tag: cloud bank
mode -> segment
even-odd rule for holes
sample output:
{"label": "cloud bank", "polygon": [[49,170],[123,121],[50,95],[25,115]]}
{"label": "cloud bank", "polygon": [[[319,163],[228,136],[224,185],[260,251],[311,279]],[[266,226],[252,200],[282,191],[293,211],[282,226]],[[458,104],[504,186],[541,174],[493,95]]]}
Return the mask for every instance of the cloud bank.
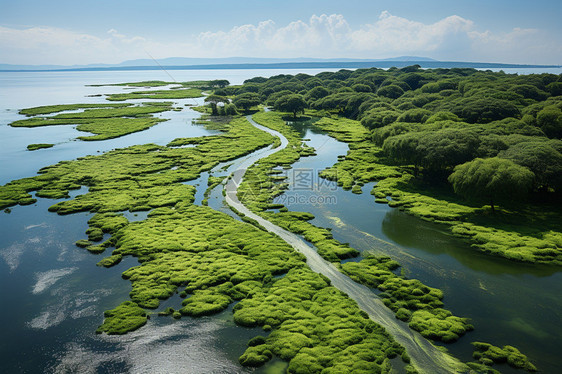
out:
{"label": "cloud bank", "polygon": [[146,58],[148,53],[157,58],[172,57],[229,57],[234,56],[267,57],[364,58],[383,58],[405,55],[425,56],[443,60],[482,61],[516,63],[560,63],[562,55],[562,42],[538,29],[516,28],[499,33],[478,29],[474,22],[453,14],[430,25],[396,16],[384,11],[371,23],[353,28],[341,14],[313,16],[307,21],[298,20],[285,25],[278,25],[272,20],[237,26],[227,31],[207,31],[194,35],[187,35],[180,41],[155,40],[145,36],[128,36],[110,28],[104,35],[91,35],[58,28],[46,27],[35,27],[24,29],[0,27],[0,48],[3,52],[0,62],[23,64],[58,64],[117,63],[127,59]]}

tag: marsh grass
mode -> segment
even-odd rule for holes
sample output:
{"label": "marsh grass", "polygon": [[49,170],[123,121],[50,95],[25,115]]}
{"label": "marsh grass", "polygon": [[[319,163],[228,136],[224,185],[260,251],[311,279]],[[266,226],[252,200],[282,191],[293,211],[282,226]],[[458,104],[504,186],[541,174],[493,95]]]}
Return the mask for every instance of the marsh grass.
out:
{"label": "marsh grass", "polygon": [[[8,125],[15,127],[35,127],[61,125],[77,125],[77,130],[96,134],[88,136],[79,136],[78,139],[89,141],[104,140],[118,137],[147,129],[165,120],[153,117],[150,115],[173,109],[170,103],[158,103],[154,104],[143,104],[139,106],[129,106],[132,104],[101,104],[97,106],[90,104],[62,105],[24,109],[19,112],[33,117],[13,122]],[[63,113],[52,116],[38,116],[44,114],[49,114],[72,109],[85,109],[84,111],[73,113]]]}
{"label": "marsh grass", "polygon": [[495,363],[506,363],[514,368],[523,369],[530,372],[534,372],[538,370],[528,359],[525,355],[520,352],[517,348],[507,345],[502,348],[487,343],[479,342],[472,342],[475,350],[473,356],[476,359],[482,364],[489,366]]}
{"label": "marsh grass", "polygon": [[27,150],[32,151],[38,150],[39,149],[43,149],[50,148],[54,146],[54,144],[48,143],[33,143],[35,144],[30,144],[27,146]]}
{"label": "marsh grass", "polygon": [[196,98],[204,96],[199,88],[180,88],[182,89],[164,90],[140,91],[135,91],[128,93],[123,93],[113,94],[107,95],[106,99],[109,101],[123,101],[133,99],[179,99]]}

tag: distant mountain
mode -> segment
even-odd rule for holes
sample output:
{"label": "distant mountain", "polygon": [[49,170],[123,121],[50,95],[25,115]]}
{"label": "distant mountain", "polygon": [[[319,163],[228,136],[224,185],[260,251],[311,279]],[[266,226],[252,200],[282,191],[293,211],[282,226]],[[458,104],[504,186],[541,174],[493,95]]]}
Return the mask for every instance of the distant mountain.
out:
{"label": "distant mountain", "polygon": [[376,67],[380,68],[401,67],[417,64],[424,68],[480,68],[484,69],[493,68],[561,68],[557,65],[532,65],[474,62],[440,61],[425,57],[413,56],[402,56],[386,59],[355,59],[349,58],[327,59],[303,58],[261,58],[241,57],[219,58],[195,58],[173,57],[155,60],[151,59],[140,59],[124,61],[118,64],[98,64],[63,66],[59,65],[22,65],[0,64],[0,71],[66,71],[87,70],[91,71],[112,70],[156,70],[164,68],[168,70],[193,70],[216,69],[306,69],[319,68],[329,69],[340,68],[365,68]]}
{"label": "distant mountain", "polygon": [[106,64],[100,63],[84,65],[30,65],[0,64],[0,70],[57,70],[80,69],[108,68],[121,67],[137,67],[144,66],[149,67],[160,66],[186,66],[248,64],[269,64],[292,63],[306,63],[345,62],[360,62],[383,61],[436,61],[430,58],[413,56],[402,56],[400,57],[381,59],[364,59],[342,58],[327,59],[309,58],[264,58],[242,57],[216,58],[198,58],[172,57],[154,60],[152,59],[141,59],[129,60],[116,64]]}

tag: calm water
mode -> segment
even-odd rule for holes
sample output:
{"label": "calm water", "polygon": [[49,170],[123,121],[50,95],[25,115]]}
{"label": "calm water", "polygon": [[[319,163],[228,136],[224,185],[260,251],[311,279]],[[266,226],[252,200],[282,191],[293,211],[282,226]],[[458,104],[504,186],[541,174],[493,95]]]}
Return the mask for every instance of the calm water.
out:
{"label": "calm water", "polygon": [[[121,272],[137,263],[131,258],[110,269],[95,267],[100,258],[74,246],[76,240],[84,238],[89,214],[58,216],[47,211],[53,200],[40,199],[36,205],[13,208],[10,214],[0,213],[0,297],[3,301],[0,316],[4,322],[0,352],[0,372],[145,373],[229,373],[244,372],[237,362],[248,338],[257,335],[255,331],[234,326],[230,309],[215,317],[175,320],[153,317],[147,326],[123,337],[97,336],[93,333],[102,320],[103,312],[126,300],[131,285],[120,277]],[[332,228],[335,237],[362,251],[371,250],[391,255],[402,263],[408,275],[445,291],[445,303],[455,314],[472,318],[476,329],[448,348],[462,359],[470,360],[470,341],[487,341],[498,345],[511,344],[520,348],[546,373],[560,372],[562,365],[557,348],[562,342],[562,276],[559,268],[528,266],[490,258],[472,251],[468,245],[450,236],[443,227],[418,220],[388,206],[375,203],[369,192],[373,184],[365,186],[363,195],[355,195],[317,178],[317,172],[334,163],[338,155],[347,153],[347,146],[308,126],[296,124],[310,144],[317,149],[318,156],[301,159],[295,166],[296,174],[289,173],[291,188],[284,198],[290,210],[308,211],[316,215],[314,224]],[[199,115],[187,109],[161,114],[170,120],[145,131],[116,139],[99,142],[73,141],[81,134],[71,126],[19,129],[10,128],[6,124],[21,117],[16,110],[26,107],[65,103],[104,102],[103,97],[84,97],[93,94],[121,92],[121,87],[84,87],[89,84],[171,79],[166,73],[154,71],[123,72],[0,73],[0,183],[32,175],[41,167],[65,160],[140,143],[165,144],[176,137],[203,136],[212,133],[190,122]],[[225,78],[235,85],[250,77],[302,72],[283,70],[226,70],[222,71],[172,71],[176,81]],[[54,148],[30,152],[25,150],[28,143],[55,142]],[[220,189],[215,189],[208,200],[211,207],[222,210]],[[274,362],[259,372],[281,372],[285,367],[279,362]],[[201,200],[207,177],[206,173],[193,184],[199,184],[197,201]],[[179,306],[180,298],[170,298],[161,307]],[[177,101],[177,107],[199,101],[190,99]],[[291,195],[304,196],[305,200],[289,201]],[[142,215],[127,214],[130,220],[143,219]],[[303,71],[313,75],[321,70]]]}

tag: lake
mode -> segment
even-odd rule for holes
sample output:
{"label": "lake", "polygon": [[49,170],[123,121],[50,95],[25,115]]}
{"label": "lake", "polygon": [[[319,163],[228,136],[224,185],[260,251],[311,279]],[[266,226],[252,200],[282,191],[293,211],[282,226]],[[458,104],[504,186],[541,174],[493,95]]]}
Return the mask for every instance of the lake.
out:
{"label": "lake", "polygon": [[[90,214],[57,215],[46,211],[57,200],[39,199],[35,205],[13,208],[10,214],[0,213],[0,296],[4,306],[0,311],[4,326],[0,346],[0,372],[139,373],[191,373],[284,372],[284,364],[276,360],[259,370],[243,369],[238,363],[238,357],[245,349],[247,340],[256,334],[253,330],[235,326],[230,309],[212,317],[174,321],[153,317],[145,327],[120,338],[93,334],[103,317],[103,311],[114,307],[127,298],[131,285],[119,275],[138,262],[130,258],[110,269],[94,266],[100,258],[74,246],[76,240],[84,238]],[[562,366],[558,348],[562,342],[562,268],[524,265],[489,257],[474,251],[464,242],[448,234],[445,227],[423,221],[377,203],[369,193],[372,184],[366,185],[359,196],[316,178],[314,189],[296,191],[295,178],[289,178],[291,185],[284,198],[296,193],[307,198],[287,204],[289,209],[314,213],[314,224],[331,228],[335,238],[362,251],[373,250],[396,258],[409,276],[445,291],[445,306],[457,315],[472,318],[476,329],[446,348],[462,359],[470,361],[472,341],[485,341],[500,345],[510,344],[519,348],[544,372],[558,372]],[[123,92],[124,87],[89,87],[85,85],[151,80],[182,81],[216,79],[228,79],[233,85],[255,76],[305,73],[313,75],[325,69],[309,70],[207,70],[171,71],[172,79],[165,71],[0,73],[0,183],[34,175],[40,168],[61,161],[141,143],[165,144],[177,137],[203,136],[215,133],[191,122],[200,115],[187,108],[179,112],[162,112],[161,117],[170,119],[145,131],[106,141],[86,142],[73,140],[80,134],[72,125],[29,129],[8,127],[8,123],[24,117],[16,113],[19,109],[41,105],[107,102],[99,94]],[[329,137],[309,124],[297,124],[308,144],[317,149],[317,156],[300,159],[293,169],[311,171],[313,175],[336,162],[337,156],[347,152],[347,145]],[[25,149],[29,143],[55,143],[53,148],[30,152]],[[223,208],[219,189],[211,193],[210,206],[217,209]],[[202,99],[176,100],[178,106],[200,104]],[[161,308],[180,305],[179,296],[163,302]],[[324,203],[311,203],[311,195],[329,197]],[[127,214],[130,220],[142,219],[145,214]],[[206,185],[202,179],[188,183]],[[85,192],[78,189],[72,196]]]}

